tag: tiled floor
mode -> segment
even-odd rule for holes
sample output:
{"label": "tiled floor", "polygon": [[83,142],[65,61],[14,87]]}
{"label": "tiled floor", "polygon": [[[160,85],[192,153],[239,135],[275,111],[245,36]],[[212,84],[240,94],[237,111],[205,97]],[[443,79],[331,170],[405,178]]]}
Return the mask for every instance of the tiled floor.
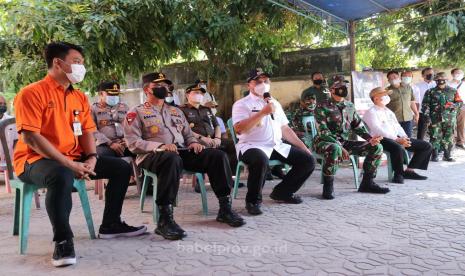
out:
{"label": "tiled floor", "polygon": [[[204,275],[447,275],[465,275],[465,152],[456,152],[458,163],[433,163],[427,173],[429,181],[408,181],[405,185],[389,184],[392,192],[386,195],[373,195],[357,193],[353,186],[351,170],[343,168],[336,178],[336,200],[323,202],[320,198],[319,169],[314,173],[299,193],[304,197],[304,203],[300,205],[281,205],[273,202],[267,197],[276,181],[265,184],[264,214],[256,217],[247,216],[244,209],[245,188],[241,189],[238,197],[233,206],[246,217],[247,223],[243,228],[233,229],[214,221],[218,204],[209,188],[209,217],[202,216],[199,195],[192,192],[190,187],[185,185],[181,188],[179,204],[175,212],[175,218],[188,233],[188,237],[182,241],[167,241],[153,234],[154,227],[150,212],[140,213],[135,188],[131,187],[125,202],[123,217],[130,224],[147,224],[150,231],[147,235],[131,239],[99,240],[89,240],[79,201],[75,194],[72,218],[78,262],[76,266],[60,269],[53,268],[50,263],[52,249],[50,225],[44,208],[32,212],[28,253],[25,257],[17,254],[18,238],[11,235],[13,212],[13,199],[11,195],[0,194],[0,275]],[[95,224],[98,229],[103,207],[103,203],[89,190]],[[382,166],[377,179],[378,183],[387,184],[387,168]],[[150,197],[146,209],[151,211]]]}

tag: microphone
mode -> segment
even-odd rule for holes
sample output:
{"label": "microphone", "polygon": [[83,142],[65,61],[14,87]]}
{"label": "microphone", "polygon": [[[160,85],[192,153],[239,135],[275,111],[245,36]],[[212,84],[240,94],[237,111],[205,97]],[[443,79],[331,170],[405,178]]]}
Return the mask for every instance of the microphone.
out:
{"label": "microphone", "polygon": [[[265,92],[263,95],[264,98],[267,103],[269,103],[271,98],[271,94],[269,92]],[[272,120],[274,120],[274,116],[272,112],[270,115]]]}

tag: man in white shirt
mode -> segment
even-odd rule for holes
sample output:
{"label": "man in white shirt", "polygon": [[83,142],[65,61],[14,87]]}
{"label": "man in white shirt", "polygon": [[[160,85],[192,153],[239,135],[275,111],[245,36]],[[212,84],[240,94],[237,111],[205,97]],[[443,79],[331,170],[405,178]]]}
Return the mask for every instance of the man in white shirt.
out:
{"label": "man in white shirt", "polygon": [[423,81],[419,82],[412,86],[414,93],[415,98],[417,105],[417,109],[419,110],[420,114],[417,131],[417,139],[424,140],[425,135],[428,128],[427,118],[422,114],[420,106],[421,106],[425,92],[430,89],[436,87],[436,83],[434,80],[434,72],[433,68],[429,67],[423,69],[422,72]]}
{"label": "man in white shirt", "polygon": [[[246,208],[250,215],[262,215],[261,207],[262,197],[262,188],[264,184],[269,160],[279,160],[292,166],[292,168],[278,185],[274,187],[270,197],[277,201],[293,204],[300,204],[302,201],[300,197],[294,194],[304,183],[314,170],[315,162],[311,152],[288,125],[288,121],[280,103],[271,97],[266,91],[265,81],[270,75],[253,69],[248,78],[249,95],[239,100],[233,105],[232,120],[239,140],[236,146],[238,158],[248,166],[249,172],[247,185]],[[289,144],[283,143],[284,138]]]}
{"label": "man in white shirt", "polygon": [[[457,148],[465,150],[464,141],[465,143],[465,135],[464,131],[465,123],[465,105],[462,105],[461,109],[458,111],[457,120],[456,135],[456,139],[455,143]],[[463,83],[464,74],[462,70],[458,68],[451,69],[452,80],[448,82],[448,85],[453,88],[457,89],[459,95],[461,99],[465,99],[465,86]]]}
{"label": "man in white shirt", "polygon": [[[392,94],[392,90],[385,90],[378,86],[370,92],[370,97],[375,105],[370,108],[364,115],[363,120],[369,129],[370,135],[375,136],[384,136],[381,141],[384,151],[389,152],[394,173],[392,182],[402,184],[404,183],[404,179],[426,180],[427,177],[419,175],[413,169],[419,169],[426,170],[432,153],[432,145],[425,141],[414,139],[409,139],[406,133],[398,121],[394,113],[386,106],[390,101],[389,95]],[[414,154],[405,171],[403,167],[404,161],[404,148]]]}

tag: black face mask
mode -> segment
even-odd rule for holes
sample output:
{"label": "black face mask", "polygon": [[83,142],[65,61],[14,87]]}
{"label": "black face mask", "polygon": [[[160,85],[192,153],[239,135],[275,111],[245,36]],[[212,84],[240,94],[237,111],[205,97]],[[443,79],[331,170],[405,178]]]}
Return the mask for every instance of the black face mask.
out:
{"label": "black face mask", "polygon": [[348,92],[347,87],[343,86],[343,87],[336,88],[335,91],[335,95],[342,97],[346,97],[348,94]]}
{"label": "black face mask", "polygon": [[320,79],[316,79],[318,80],[313,80],[313,84],[316,85],[322,85],[324,81]]}
{"label": "black face mask", "polygon": [[168,91],[167,88],[163,87],[156,87],[152,89],[152,93],[156,98],[161,99],[165,99],[167,95]]}
{"label": "black face mask", "polygon": [[440,79],[436,80],[437,87],[438,86],[445,85],[446,84],[446,80],[442,79]]}
{"label": "black face mask", "polygon": [[4,114],[7,110],[7,106],[5,106],[1,105],[0,108],[0,114]]}
{"label": "black face mask", "polygon": [[425,76],[426,80],[433,80],[434,75],[432,74],[428,74]]}

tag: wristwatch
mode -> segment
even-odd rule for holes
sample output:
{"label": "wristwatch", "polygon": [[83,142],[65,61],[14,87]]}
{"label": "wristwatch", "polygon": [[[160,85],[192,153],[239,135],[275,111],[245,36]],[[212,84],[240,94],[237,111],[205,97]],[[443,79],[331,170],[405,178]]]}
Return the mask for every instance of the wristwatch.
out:
{"label": "wristwatch", "polygon": [[99,157],[97,153],[91,153],[87,155],[86,154],[85,160],[87,160],[92,157],[95,157],[98,161]]}

